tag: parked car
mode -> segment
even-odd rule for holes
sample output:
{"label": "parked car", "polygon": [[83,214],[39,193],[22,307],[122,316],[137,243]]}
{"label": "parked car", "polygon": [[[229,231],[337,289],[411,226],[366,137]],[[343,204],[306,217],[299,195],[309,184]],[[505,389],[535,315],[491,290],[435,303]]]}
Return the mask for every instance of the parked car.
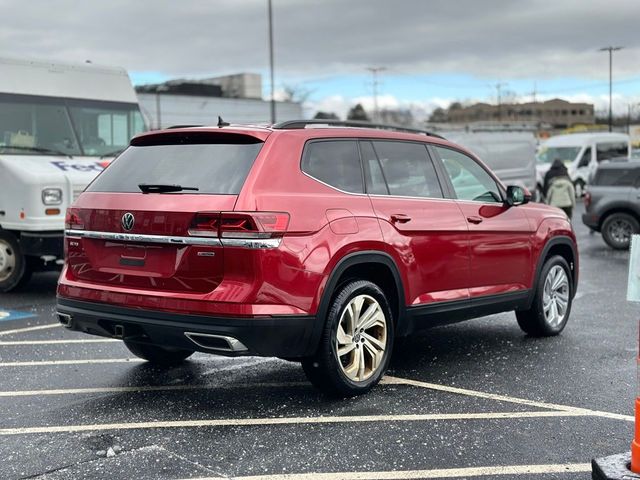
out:
{"label": "parked car", "polygon": [[583,223],[594,231],[602,233],[603,238],[608,245],[615,249],[629,249],[632,235],[640,232],[640,162],[612,162],[600,165],[586,194],[584,200],[586,211],[582,217]]}
{"label": "parked car", "polygon": [[434,135],[354,127],[352,123],[293,121],[267,127],[239,126],[180,128],[142,134],[88,187],[66,214],[66,263],[59,281],[57,310],[60,323],[73,330],[121,339],[135,355],[158,364],[177,364],[196,351],[225,355],[263,355],[300,361],[310,381],[325,391],[345,396],[366,392],[380,380],[390,360],[395,337],[412,335],[421,329],[514,309],[521,329],[533,336],[557,335],[566,326],[578,280],[578,255],[575,237],[567,217],[558,208],[528,203],[529,193],[517,186],[505,187],[479,159],[464,149]]}
{"label": "parked car", "polygon": [[544,177],[555,159],[563,160],[568,169],[571,179],[574,183],[577,197],[581,197],[585,192],[585,188],[600,162],[616,157],[630,157],[630,140],[629,135],[620,133],[598,132],[580,133],[553,136],[541,144],[536,155],[537,165],[537,176],[538,190],[542,192]]}

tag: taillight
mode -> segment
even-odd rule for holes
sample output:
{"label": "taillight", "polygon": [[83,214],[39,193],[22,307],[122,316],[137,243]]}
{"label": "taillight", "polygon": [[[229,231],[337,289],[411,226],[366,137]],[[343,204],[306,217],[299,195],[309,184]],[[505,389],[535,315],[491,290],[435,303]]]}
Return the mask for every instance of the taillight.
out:
{"label": "taillight", "polygon": [[207,213],[205,212],[196,214],[188,230],[189,235],[195,236],[218,237],[218,227],[220,219],[220,213]]}
{"label": "taillight", "polygon": [[78,209],[74,208],[69,208],[66,210],[65,221],[65,229],[78,230],[84,230],[84,223],[80,217]]}
{"label": "taillight", "polygon": [[284,212],[233,212],[211,213],[204,212],[196,214],[188,231],[191,236],[218,236],[222,238],[257,239],[277,238],[283,236],[287,230],[289,222],[289,214]]}
{"label": "taillight", "polygon": [[590,192],[586,192],[584,195],[583,201],[584,201],[585,208],[589,208],[590,204],[591,206],[592,197]]}

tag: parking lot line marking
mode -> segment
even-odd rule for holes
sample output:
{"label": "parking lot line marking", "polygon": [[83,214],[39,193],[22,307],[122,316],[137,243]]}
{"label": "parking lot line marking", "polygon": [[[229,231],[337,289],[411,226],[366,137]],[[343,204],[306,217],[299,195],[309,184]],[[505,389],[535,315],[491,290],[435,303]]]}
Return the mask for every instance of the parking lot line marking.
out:
{"label": "parking lot line marking", "polygon": [[209,390],[223,390],[253,388],[279,388],[305,386],[310,386],[309,382],[262,382],[258,383],[249,383],[218,385],[170,385],[148,386],[114,387],[97,387],[58,389],[38,390],[10,391],[0,391],[0,397],[11,397],[53,395],[82,394],[117,393],[142,393],[147,392],[170,391]]}
{"label": "parking lot line marking", "polygon": [[15,329],[10,330],[0,331],[0,336],[7,335],[16,334],[20,333],[33,331],[52,328],[62,326],[58,323],[54,323],[52,324],[42,325],[30,327]]}
{"label": "parking lot line marking", "polygon": [[558,404],[529,400],[521,398],[455,387],[389,376],[382,379],[382,384],[393,385],[410,385],[422,388],[476,397],[517,404],[566,412],[580,413],[591,416],[634,422],[635,420],[634,416],[614,413]]}
{"label": "parking lot line marking", "polygon": [[[458,478],[464,478],[482,476],[567,473],[583,473],[591,471],[591,465],[586,463],[568,464],[521,465],[473,467],[441,469],[373,472],[342,472],[320,473],[286,474],[243,476],[231,477],[235,480],[394,480],[417,479]],[[220,477],[202,477],[190,480],[214,480]]]}
{"label": "parking lot line marking", "polygon": [[102,339],[79,339],[57,340],[42,340],[20,341],[0,341],[0,346],[10,346],[33,345],[47,345],[70,344],[104,343],[119,342],[120,340],[106,338]]}
{"label": "parking lot line marking", "polygon": [[11,362],[0,362],[0,367],[14,367],[37,366],[69,365],[97,364],[120,363],[134,363],[145,362],[145,360],[138,358],[114,358],[110,359],[94,359],[72,360],[33,361]]}
{"label": "parking lot line marking", "polygon": [[242,418],[238,419],[213,419],[162,421],[122,423],[69,425],[53,426],[0,428],[0,435],[13,435],[47,433],[70,433],[74,432],[134,429],[179,428],[208,427],[306,424],[364,423],[371,422],[399,422],[469,420],[523,419],[528,418],[569,417],[583,417],[588,415],[580,412],[554,411],[537,411],[533,412],[497,412],[475,413],[429,414],[345,416],[295,417]]}

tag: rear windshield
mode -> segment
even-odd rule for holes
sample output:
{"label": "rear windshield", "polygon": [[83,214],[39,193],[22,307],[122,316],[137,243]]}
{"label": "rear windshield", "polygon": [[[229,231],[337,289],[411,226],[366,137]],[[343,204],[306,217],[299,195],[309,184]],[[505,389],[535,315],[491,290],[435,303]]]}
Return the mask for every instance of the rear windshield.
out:
{"label": "rear windshield", "polygon": [[132,146],[127,149],[107,168],[100,174],[87,190],[91,192],[140,192],[139,184],[179,185],[199,189],[195,191],[186,190],[182,193],[209,194],[238,194],[263,144],[262,142],[237,144],[229,143],[148,145],[144,146]]}

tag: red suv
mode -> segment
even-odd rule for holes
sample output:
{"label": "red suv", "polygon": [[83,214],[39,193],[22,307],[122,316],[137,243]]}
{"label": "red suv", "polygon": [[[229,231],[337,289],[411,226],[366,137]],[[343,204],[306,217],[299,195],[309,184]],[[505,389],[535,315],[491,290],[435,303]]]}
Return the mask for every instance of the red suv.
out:
{"label": "red suv", "polygon": [[365,392],[379,381],[389,363],[395,338],[429,327],[505,311],[515,311],[519,325],[528,335],[557,335],[566,326],[577,285],[578,259],[575,237],[566,215],[558,209],[529,202],[529,193],[517,186],[505,187],[472,153],[433,134],[370,128],[344,123],[291,121],[269,126],[184,127],[141,134],[86,190],[66,213],[66,263],[58,285],[58,319],[69,329],[121,339],[135,355],[164,366],[179,363],[195,351],[225,355],[262,355],[300,361],[311,383],[326,391],[348,396]]}

